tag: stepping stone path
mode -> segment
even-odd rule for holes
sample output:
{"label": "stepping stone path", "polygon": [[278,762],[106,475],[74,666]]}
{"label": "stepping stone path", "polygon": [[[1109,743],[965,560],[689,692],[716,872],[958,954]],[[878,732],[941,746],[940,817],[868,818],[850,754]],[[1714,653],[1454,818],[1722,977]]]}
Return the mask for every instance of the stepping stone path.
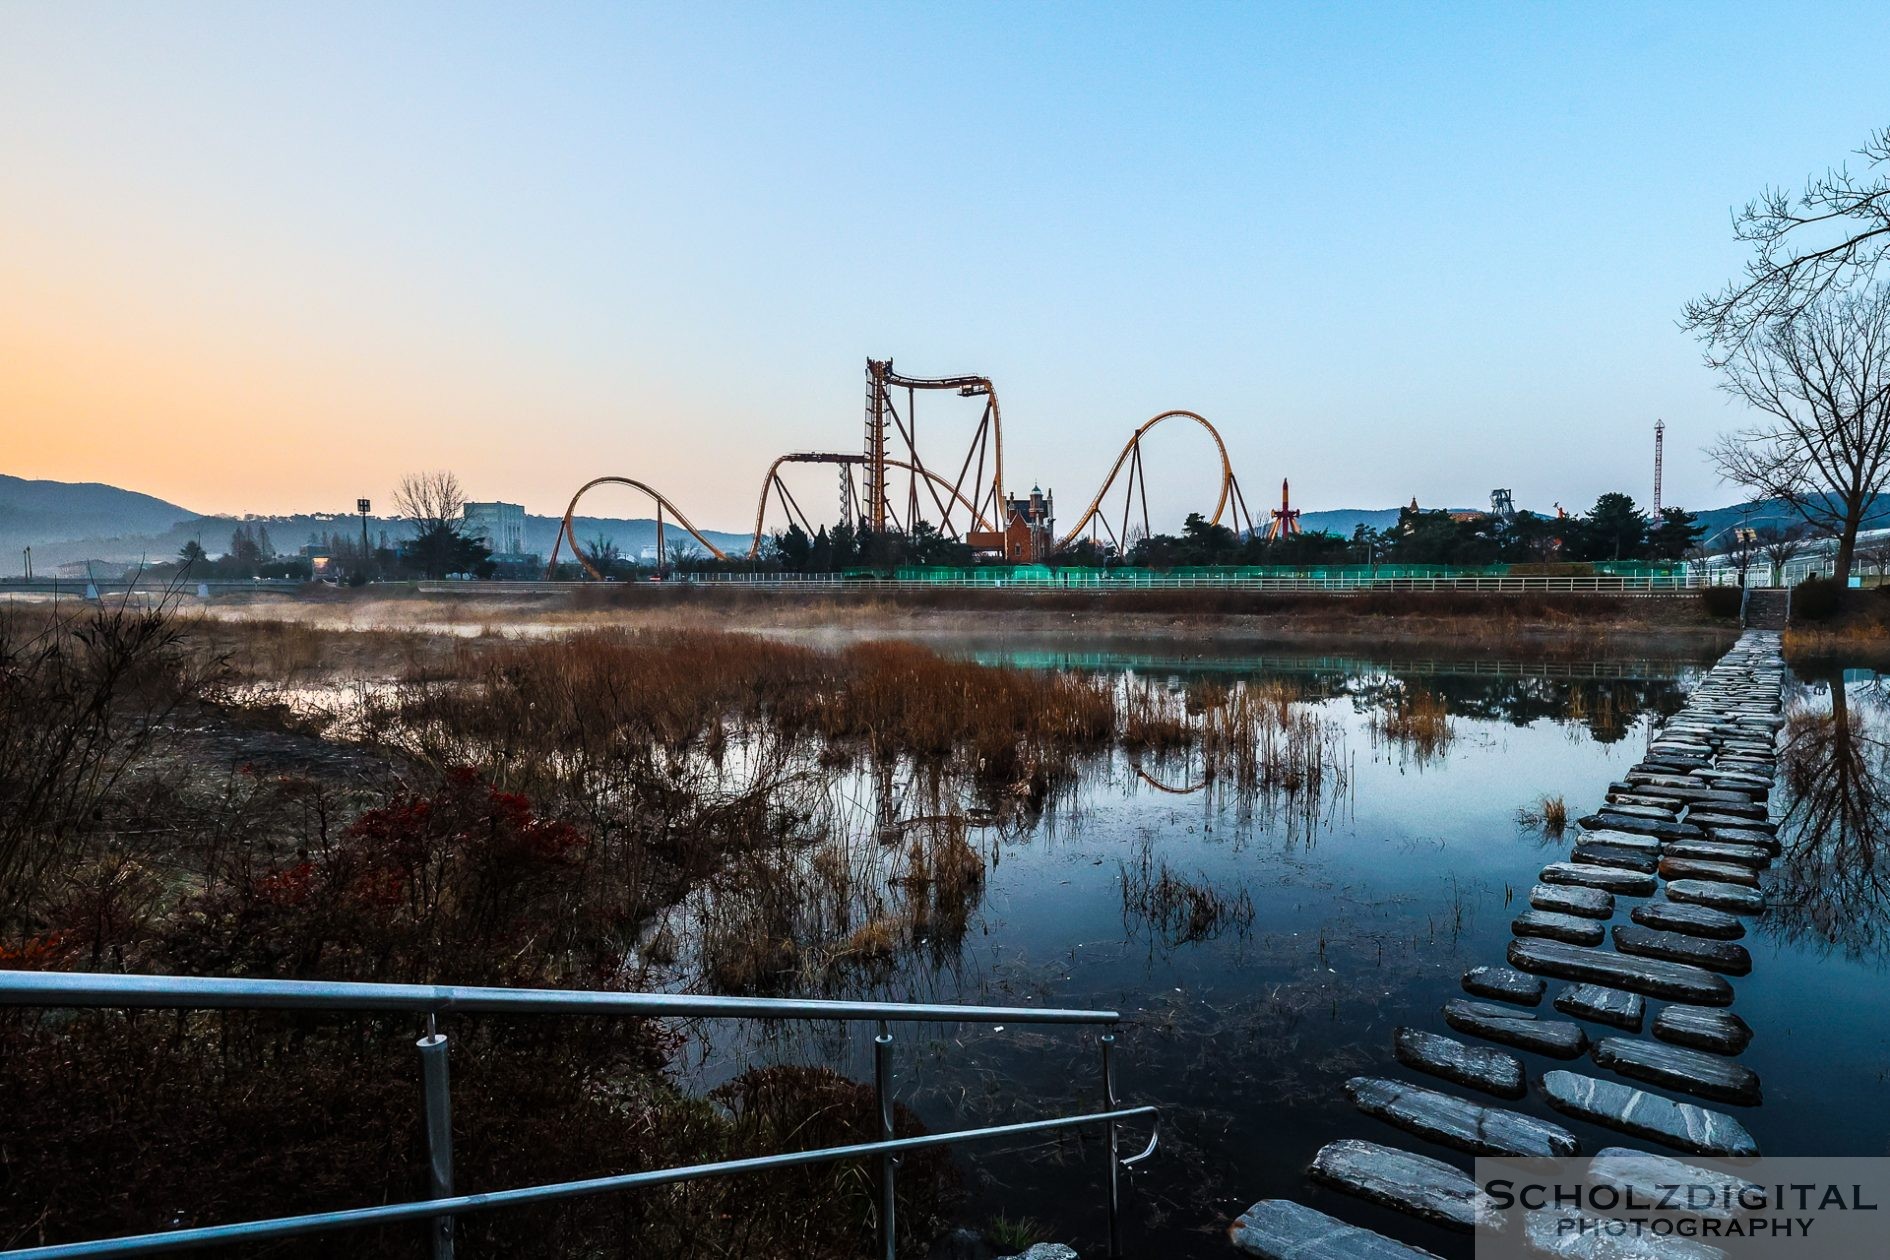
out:
{"label": "stepping stone path", "polygon": [[1564,941],[1581,945],[1596,945],[1602,943],[1605,935],[1605,926],[1596,920],[1550,911],[1531,909],[1516,918],[1511,925],[1513,934],[1520,937],[1531,936]]}
{"label": "stepping stone path", "polygon": [[1662,845],[1661,858],[1736,864],[1758,871],[1769,867],[1773,856],[1768,849],[1760,846],[1710,840],[1706,841],[1675,841]]}
{"label": "stepping stone path", "polygon": [[1541,979],[1505,967],[1484,965],[1472,968],[1464,973],[1461,982],[1462,988],[1473,995],[1493,998],[1528,1006],[1539,1005],[1547,987]]}
{"label": "stepping stone path", "polygon": [[1518,1099],[1526,1095],[1526,1079],[1521,1061],[1504,1052],[1466,1044],[1453,1038],[1422,1030],[1401,1027],[1394,1033],[1394,1053],[1400,1063],[1420,1071],[1505,1098]]}
{"label": "stepping stone path", "polygon": [[1607,891],[1588,887],[1538,884],[1531,890],[1530,903],[1535,909],[1604,920],[1612,917],[1614,910],[1614,896]]}
{"label": "stepping stone path", "polygon": [[1579,1145],[1574,1135],[1557,1125],[1524,1114],[1475,1103],[1446,1093],[1385,1078],[1353,1077],[1344,1084],[1346,1092],[1361,1111],[1393,1125],[1455,1149],[1473,1154],[1544,1158],[1576,1154]]}
{"label": "stepping stone path", "polygon": [[1443,1161],[1366,1141],[1344,1140],[1329,1144],[1318,1152],[1309,1171],[1313,1179],[1354,1195],[1463,1232],[1474,1232],[1480,1210],[1493,1222],[1500,1220],[1472,1177]]}
{"label": "stepping stone path", "polygon": [[1507,953],[1511,962],[1518,968],[1564,979],[1602,984],[1651,996],[1707,1006],[1730,1006],[1734,996],[1730,984],[1722,977],[1695,966],[1657,959],[1636,958],[1610,951],[1539,940],[1512,940]]}
{"label": "stepping stone path", "polygon": [[1544,1098],[1556,1110],[1693,1153],[1729,1157],[1751,1157],[1759,1154],[1757,1144],[1741,1124],[1725,1114],[1686,1103],[1676,1102],[1637,1088],[1560,1069],[1545,1073],[1540,1085]]}
{"label": "stepping stone path", "polygon": [[1651,1041],[1626,1038],[1603,1038],[1593,1049],[1596,1064],[1639,1081],[1669,1087],[1712,1100],[1752,1106],[1762,1101],[1759,1077],[1752,1070],[1727,1059],[1702,1052]]}
{"label": "stepping stone path", "polygon": [[1652,902],[1634,908],[1630,915],[1634,922],[1649,927],[1718,940],[1734,940],[1744,936],[1746,930],[1744,922],[1738,916],[1705,906],[1663,902]]}
{"label": "stepping stone path", "polygon": [[1593,984],[1577,984],[1565,988],[1553,1001],[1554,1008],[1561,1012],[1635,1032],[1640,1031],[1644,1019],[1645,1001],[1640,995]]}
{"label": "stepping stone path", "polygon": [[1572,862],[1602,867],[1608,867],[1639,872],[1645,874],[1654,874],[1662,863],[1657,853],[1609,844],[1589,842],[1585,840],[1577,844],[1571,855]]}
{"label": "stepping stone path", "polygon": [[1613,933],[1615,948],[1621,953],[1688,964],[1729,975],[1739,976],[1749,974],[1751,967],[1751,956],[1745,947],[1722,940],[1702,939],[1694,936],[1632,924],[1614,926]]}
{"label": "stepping stone path", "polygon": [[1579,824],[1584,831],[1612,829],[1652,836],[1662,839],[1703,839],[1705,834],[1700,827],[1690,822],[1675,822],[1665,818],[1648,818],[1617,811],[1600,812],[1580,819]]}
{"label": "stepping stone path", "polygon": [[1608,1186],[1645,1202],[1661,1202],[1667,1193],[1661,1188],[1677,1185],[1711,1187],[1713,1202],[1698,1201],[1685,1210],[1685,1215],[1727,1221],[1749,1214],[1740,1205],[1740,1195],[1763,1195],[1765,1190],[1748,1180],[1722,1171],[1701,1167],[1667,1156],[1613,1146],[1597,1152],[1589,1164],[1586,1178],[1591,1186]]}
{"label": "stepping stone path", "polygon": [[[1768,803],[1776,771],[1783,668],[1777,632],[1751,630],[1700,680],[1682,710],[1662,726],[1643,758],[1607,786],[1605,803],[1584,819],[1566,860],[1548,864],[1513,924],[1506,965],[1474,966],[1461,977],[1465,992],[1513,1006],[1454,998],[1443,1007],[1445,1023],[1463,1033],[1554,1058],[1576,1058],[1589,1043],[1582,1025],[1537,1013],[1549,977],[1573,982],[1559,989],[1552,1007],[1562,1015],[1638,1034],[1654,998],[1653,1038],[1604,1035],[1591,1048],[1597,1068],[1627,1081],[1552,1068],[1537,1082],[1541,1100],[1566,1115],[1686,1153],[1718,1157],[1756,1157],[1759,1144],[1739,1121],[1720,1111],[1653,1092],[1657,1088],[1725,1104],[1757,1106],[1763,1097],[1757,1073],[1733,1060],[1748,1046],[1754,1031],[1729,1009],[1736,995],[1726,977],[1751,971],[1744,917],[1764,913],[1763,877],[1780,850]],[[1578,1137],[1550,1121],[1404,1081],[1360,1075],[1344,1087],[1359,1110],[1419,1137],[1461,1152],[1525,1157],[1574,1154]],[[1474,1181],[1451,1162],[1372,1142],[1346,1140],[1327,1144],[1313,1160],[1310,1177],[1341,1191],[1433,1224],[1468,1230],[1482,1205]],[[1414,1260],[1432,1253],[1285,1199],[1266,1199],[1246,1210],[1229,1232],[1238,1250],[1275,1260]],[[1392,1040],[1398,1063],[1447,1084],[1510,1100],[1527,1096],[1527,1074],[1518,1055],[1417,1028],[1399,1027]],[[1540,1254],[1587,1260],[1725,1260],[1723,1251],[1691,1239],[1563,1235],[1557,1209],[1529,1213],[1522,1224]],[[1589,1165],[1592,1184],[1643,1189],[1674,1181],[1739,1183],[1734,1175],[1693,1168],[1667,1156],[1608,1146]],[[1665,898],[1632,905],[1631,923],[1613,924],[1616,896],[1652,897],[1664,889]]]}
{"label": "stepping stone path", "polygon": [[1669,899],[1676,902],[1698,904],[1742,914],[1761,914],[1765,905],[1764,897],[1757,889],[1720,882],[1680,879],[1668,883],[1666,891]]}
{"label": "stepping stone path", "polygon": [[1654,1035],[1663,1041],[1734,1057],[1743,1052],[1754,1036],[1753,1030],[1738,1016],[1730,1012],[1685,1005],[1669,1005],[1658,1014],[1653,1029]]}
{"label": "stepping stone path", "polygon": [[1541,871],[1540,878],[1544,881],[1553,884],[1582,886],[1631,895],[1651,895],[1657,886],[1656,876],[1651,872],[1643,872],[1622,868],[1567,862],[1550,864]]}
{"label": "stepping stone path", "polygon": [[1700,880],[1721,882],[1757,888],[1759,882],[1757,872],[1745,866],[1726,862],[1693,860],[1671,857],[1658,862],[1658,873],[1667,880]]}
{"label": "stepping stone path", "polygon": [[1455,1030],[1562,1059],[1578,1058],[1587,1047],[1587,1036],[1578,1025],[1566,1021],[1541,1019],[1536,1013],[1454,998],[1443,1007],[1445,1022]]}
{"label": "stepping stone path", "polygon": [[1229,1231],[1230,1240],[1239,1251],[1268,1260],[1438,1260],[1434,1253],[1395,1241],[1373,1231],[1351,1226],[1325,1214],[1289,1200],[1275,1199],[1258,1202],[1235,1220]]}

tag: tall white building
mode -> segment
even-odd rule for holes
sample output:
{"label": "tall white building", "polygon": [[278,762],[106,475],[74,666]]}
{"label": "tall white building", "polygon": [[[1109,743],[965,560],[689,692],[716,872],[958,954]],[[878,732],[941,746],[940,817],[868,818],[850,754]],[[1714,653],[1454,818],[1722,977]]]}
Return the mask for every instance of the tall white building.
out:
{"label": "tall white building", "polygon": [[468,536],[478,539],[496,557],[525,555],[525,512],[522,505],[499,502],[467,502],[462,510]]}

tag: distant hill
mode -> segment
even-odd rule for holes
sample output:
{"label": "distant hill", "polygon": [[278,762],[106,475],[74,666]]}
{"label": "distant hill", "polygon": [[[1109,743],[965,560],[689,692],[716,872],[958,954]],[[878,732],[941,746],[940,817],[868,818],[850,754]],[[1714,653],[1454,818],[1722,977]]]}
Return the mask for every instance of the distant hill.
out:
{"label": "distant hill", "polygon": [[180,521],[197,518],[198,513],[152,496],[99,483],[73,483],[26,479],[0,474],[0,539],[23,538],[22,544],[161,532]]}
{"label": "distant hill", "polygon": [[[29,480],[0,474],[0,576],[17,576],[25,571],[24,549],[31,546],[34,572],[49,573],[61,564],[90,560],[121,565],[172,559],[187,541],[197,540],[212,555],[224,552],[238,523],[265,528],[276,551],[290,554],[315,539],[337,532],[353,535],[361,528],[359,516],[325,513],[254,516],[204,515],[152,496],[103,484]],[[656,523],[653,518],[575,518],[579,539],[587,544],[601,535],[610,539],[621,552],[633,556],[656,541]],[[526,543],[529,550],[548,556],[562,518],[527,514]],[[371,538],[401,538],[407,526],[398,518],[368,517]],[[749,535],[705,530],[706,537],[731,554],[746,554]],[[665,532],[671,548],[687,538],[671,521]]]}

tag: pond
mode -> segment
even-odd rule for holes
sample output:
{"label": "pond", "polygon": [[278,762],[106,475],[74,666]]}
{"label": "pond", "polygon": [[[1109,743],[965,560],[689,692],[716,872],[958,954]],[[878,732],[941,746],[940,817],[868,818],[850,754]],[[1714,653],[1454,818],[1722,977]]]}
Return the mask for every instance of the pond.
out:
{"label": "pond", "polygon": [[[1392,1059],[1392,1032],[1402,1024],[1443,1031],[1438,1012],[1469,966],[1500,961],[1541,867],[1566,855],[1579,817],[1638,759],[1662,718],[1677,711],[1707,662],[1467,663],[1212,655],[1181,658],[1114,645],[1087,652],[1018,652],[993,644],[963,649],[982,661],[1098,673],[1182,691],[1203,681],[1288,689],[1296,709],[1317,719],[1331,767],[1317,788],[1292,792],[1206,783],[1189,759],[1137,761],[1120,752],[1095,764],[1027,825],[972,830],[988,871],[962,928],[871,979],[810,986],[809,995],[1120,1010],[1119,1085],[1125,1100],[1163,1108],[1161,1150],[1130,1178],[1125,1214],[1130,1255],[1227,1256],[1226,1224],[1259,1198],[1293,1198],[1448,1256],[1468,1256],[1469,1240],[1310,1185],[1303,1172],[1320,1145],[1345,1136],[1381,1141],[1469,1167],[1469,1161],[1357,1113],[1341,1086],[1358,1073],[1419,1080]],[[1769,1155],[1881,1155],[1890,1127],[1890,1003],[1881,1002],[1890,911],[1867,841],[1884,765],[1875,737],[1888,698],[1873,674],[1790,677],[1786,708],[1829,714],[1835,694],[1845,730],[1857,730],[1850,798],[1831,808],[1847,838],[1815,837],[1776,868],[1778,908],[1748,936],[1754,973],[1736,982],[1739,1012],[1759,1034],[1743,1058],[1764,1080],[1763,1106],[1733,1109]],[[935,1131],[1096,1108],[1101,1096],[1094,1031],[1015,1025],[896,1028],[899,1098]],[[973,1230],[1027,1218],[1042,1236],[1094,1247],[1103,1235],[1101,1143],[1093,1134],[965,1153],[963,1222]],[[831,1064],[870,1080],[870,1025],[852,1029],[706,1030],[694,1067],[706,1079],[759,1059]],[[1533,1094],[1515,1107],[1573,1128],[1588,1151],[1620,1142],[1619,1134],[1552,1114]],[[1545,797],[1567,802],[1568,837],[1540,821]],[[1519,1051],[1533,1076],[1561,1064]],[[1122,1143],[1139,1150],[1147,1131],[1132,1129]]]}

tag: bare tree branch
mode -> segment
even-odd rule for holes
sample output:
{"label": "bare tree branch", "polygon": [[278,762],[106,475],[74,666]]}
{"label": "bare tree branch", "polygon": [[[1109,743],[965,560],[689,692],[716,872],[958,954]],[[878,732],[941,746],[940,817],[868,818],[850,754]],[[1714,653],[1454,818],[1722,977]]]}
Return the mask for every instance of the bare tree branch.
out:
{"label": "bare tree branch", "polygon": [[1774,321],[1796,317],[1821,298],[1871,283],[1879,267],[1890,254],[1890,126],[1873,133],[1856,153],[1865,163],[1860,174],[1842,166],[1810,179],[1797,197],[1781,189],[1769,189],[1733,214],[1734,239],[1756,247],[1742,278],[1686,304],[1681,324],[1707,344],[1709,362],[1718,367],[1762,333]]}
{"label": "bare tree branch", "polygon": [[1759,497],[1784,501],[1810,529],[1838,539],[1835,577],[1848,581],[1857,534],[1890,484],[1890,285],[1821,297],[1792,316],[1775,319],[1719,362],[1723,388],[1762,414],[1764,422],[1723,438],[1707,452],[1724,478]]}

